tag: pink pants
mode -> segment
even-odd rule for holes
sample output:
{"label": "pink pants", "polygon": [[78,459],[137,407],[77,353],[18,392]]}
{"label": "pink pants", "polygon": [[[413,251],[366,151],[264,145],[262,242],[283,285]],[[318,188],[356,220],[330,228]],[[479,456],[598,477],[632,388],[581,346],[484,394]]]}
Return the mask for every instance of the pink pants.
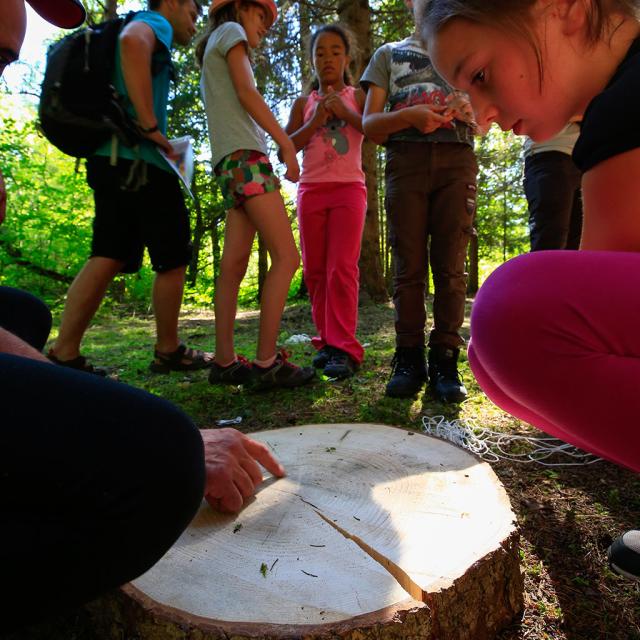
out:
{"label": "pink pants", "polygon": [[347,352],[357,363],[362,362],[364,351],[355,336],[358,318],[359,271],[358,266],[362,234],[366,211],[366,187],[360,183],[315,183],[300,185],[298,189],[297,206],[305,283],[308,289],[312,305],[312,316],[319,335],[311,341],[318,350],[327,344]]}
{"label": "pink pants", "polygon": [[513,415],[564,441],[636,471],[640,469],[640,253],[586,251],[543,251],[517,257],[497,269],[483,285],[474,303],[471,321],[472,339],[468,354],[473,371],[480,385],[494,403]]}

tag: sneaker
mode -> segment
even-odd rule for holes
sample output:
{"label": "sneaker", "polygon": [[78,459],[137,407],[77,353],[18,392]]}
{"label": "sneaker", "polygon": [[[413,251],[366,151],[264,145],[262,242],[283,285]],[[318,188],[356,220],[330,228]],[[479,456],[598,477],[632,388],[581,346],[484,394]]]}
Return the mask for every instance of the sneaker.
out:
{"label": "sneaker", "polygon": [[392,373],[385,392],[387,396],[392,397],[403,398],[413,396],[419,392],[427,378],[427,375],[423,347],[397,347],[391,364],[392,368]]}
{"label": "sneaker", "polygon": [[466,399],[467,395],[467,391],[458,373],[457,364],[459,353],[459,349],[455,348],[451,348],[444,345],[435,345],[429,348],[428,363],[428,369],[429,385],[438,400],[445,402],[459,403]]}
{"label": "sneaker", "polygon": [[327,377],[337,379],[343,379],[353,376],[359,367],[358,363],[345,352],[337,348],[333,348],[332,352],[323,372]]}
{"label": "sneaker", "polygon": [[290,354],[282,348],[277,354],[274,362],[271,366],[264,368],[259,366],[254,363],[252,366],[252,385],[255,390],[265,390],[277,387],[288,388],[297,387],[309,383],[315,376],[315,370],[311,367],[300,367],[287,360]]}
{"label": "sneaker", "polygon": [[328,363],[332,353],[333,347],[326,345],[318,350],[313,358],[312,363],[312,367],[319,369],[323,369]]}
{"label": "sneaker", "polygon": [[640,530],[630,530],[619,537],[612,543],[608,550],[608,560],[612,571],[628,578],[640,581]]}
{"label": "sneaker", "polygon": [[219,365],[213,361],[210,369],[208,379],[209,383],[213,385],[223,384],[236,385],[241,385],[249,382],[252,376],[252,368],[251,363],[244,357],[238,354],[235,361],[225,367]]}

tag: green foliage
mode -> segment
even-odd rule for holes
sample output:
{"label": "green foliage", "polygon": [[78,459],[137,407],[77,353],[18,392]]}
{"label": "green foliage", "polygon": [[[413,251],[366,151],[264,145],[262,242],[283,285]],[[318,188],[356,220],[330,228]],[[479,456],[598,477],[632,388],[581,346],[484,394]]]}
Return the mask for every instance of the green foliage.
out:
{"label": "green foliage", "polygon": [[528,250],[527,207],[522,188],[523,161],[522,163],[521,141],[510,133],[503,133],[493,127],[487,135],[479,140],[476,149],[480,170],[478,177],[478,206],[477,225],[480,257],[486,261],[503,261]]}
{"label": "green foliage", "polygon": [[[92,212],[92,199],[84,178],[84,170],[76,171],[75,163],[49,145],[36,130],[34,108],[20,104],[9,96],[0,93],[0,114],[15,114],[11,117],[0,115],[0,157],[8,194],[7,219],[0,229],[0,278],[2,282],[17,285],[45,295],[50,298],[61,294],[84,261],[90,236]],[[45,269],[61,276],[57,281],[41,274]],[[22,262],[25,266],[17,266],[16,261]]]}

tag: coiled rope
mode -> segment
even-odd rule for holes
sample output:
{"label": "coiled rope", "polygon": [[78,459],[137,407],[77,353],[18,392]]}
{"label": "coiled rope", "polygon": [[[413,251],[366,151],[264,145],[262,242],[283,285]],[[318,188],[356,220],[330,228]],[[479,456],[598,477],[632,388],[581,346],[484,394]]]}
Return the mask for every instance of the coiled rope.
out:
{"label": "coiled rope", "polygon": [[[473,453],[489,463],[504,460],[527,463],[535,463],[547,466],[578,466],[592,464],[602,459],[553,437],[536,437],[514,434],[505,434],[477,425],[473,419],[459,419],[447,421],[444,416],[423,416],[422,421],[424,431],[429,435],[444,439]],[[555,455],[554,461],[548,460]]]}

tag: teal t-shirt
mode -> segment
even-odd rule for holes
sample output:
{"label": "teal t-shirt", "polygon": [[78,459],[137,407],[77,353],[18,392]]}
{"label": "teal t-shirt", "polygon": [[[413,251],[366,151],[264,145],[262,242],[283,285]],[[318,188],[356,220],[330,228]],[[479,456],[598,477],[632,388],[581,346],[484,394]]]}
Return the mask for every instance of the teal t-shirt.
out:
{"label": "teal t-shirt", "polygon": [[[167,106],[172,75],[171,56],[170,52],[172,44],[173,30],[171,25],[164,16],[154,11],[141,11],[133,17],[132,22],[141,21],[150,26],[161,46],[152,56],[152,83],[154,112],[157,118],[159,128],[162,133],[166,135],[167,129]],[[152,164],[167,171],[171,170],[162,156],[158,153],[156,145],[149,141],[143,140],[140,145],[139,152],[118,142],[118,157],[132,160],[140,157]],[[124,96],[127,111],[136,119],[136,114],[132,104],[129,100],[124,81],[121,65],[120,44],[116,51],[116,60],[114,76],[114,86],[119,94]],[[97,149],[96,155],[111,156],[112,143],[110,139]]]}

